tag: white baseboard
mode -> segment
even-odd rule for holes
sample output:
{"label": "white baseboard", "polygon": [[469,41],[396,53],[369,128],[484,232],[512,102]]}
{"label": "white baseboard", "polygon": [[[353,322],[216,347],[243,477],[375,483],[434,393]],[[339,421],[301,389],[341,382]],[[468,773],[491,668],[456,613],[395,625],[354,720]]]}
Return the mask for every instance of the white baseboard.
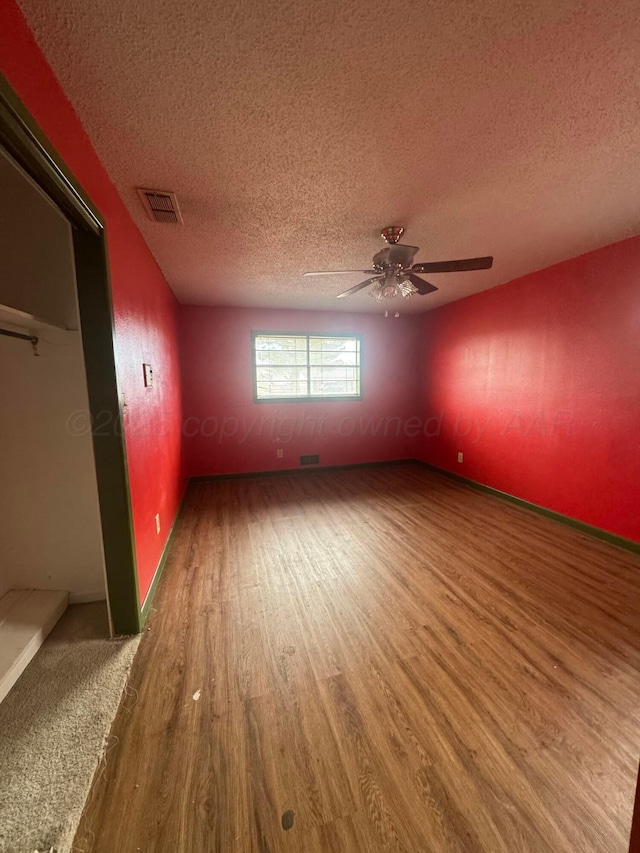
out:
{"label": "white baseboard", "polygon": [[106,595],[104,590],[80,593],[69,593],[69,604],[75,604],[88,603],[106,600]]}

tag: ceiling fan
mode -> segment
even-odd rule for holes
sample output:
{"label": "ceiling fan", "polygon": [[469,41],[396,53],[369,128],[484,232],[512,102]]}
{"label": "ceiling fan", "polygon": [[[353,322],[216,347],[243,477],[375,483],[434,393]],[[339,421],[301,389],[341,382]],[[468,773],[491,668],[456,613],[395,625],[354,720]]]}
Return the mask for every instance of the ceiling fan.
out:
{"label": "ceiling fan", "polygon": [[467,271],[488,269],[492,267],[493,257],[485,257],[413,264],[413,259],[419,247],[404,245],[398,242],[404,232],[403,226],[389,226],[381,230],[381,236],[389,245],[374,255],[371,269],[357,270],[323,271],[305,272],[303,276],[336,275],[361,272],[371,277],[339,294],[336,298],[343,298],[372,285],[372,289],[369,295],[379,301],[400,296],[407,298],[414,294],[425,295],[439,289],[422,278],[417,274]]}

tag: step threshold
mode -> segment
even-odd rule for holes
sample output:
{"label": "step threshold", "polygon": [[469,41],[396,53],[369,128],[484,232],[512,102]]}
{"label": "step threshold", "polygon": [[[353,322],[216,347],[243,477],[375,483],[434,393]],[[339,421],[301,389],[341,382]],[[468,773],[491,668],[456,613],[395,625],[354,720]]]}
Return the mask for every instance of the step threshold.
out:
{"label": "step threshold", "polygon": [[4,699],[34,656],[67,607],[69,595],[66,591],[48,590],[20,589],[10,590],[0,598],[0,702]]}

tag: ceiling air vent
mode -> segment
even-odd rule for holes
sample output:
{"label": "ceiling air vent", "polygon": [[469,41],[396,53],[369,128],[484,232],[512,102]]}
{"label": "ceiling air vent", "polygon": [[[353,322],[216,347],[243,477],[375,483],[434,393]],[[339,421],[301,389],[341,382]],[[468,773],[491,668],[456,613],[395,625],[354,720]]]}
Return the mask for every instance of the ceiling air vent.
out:
{"label": "ceiling air vent", "polygon": [[171,192],[141,188],[137,188],[137,191],[150,219],[156,222],[175,224],[182,224],[183,220],[179,209],[177,199],[175,194]]}

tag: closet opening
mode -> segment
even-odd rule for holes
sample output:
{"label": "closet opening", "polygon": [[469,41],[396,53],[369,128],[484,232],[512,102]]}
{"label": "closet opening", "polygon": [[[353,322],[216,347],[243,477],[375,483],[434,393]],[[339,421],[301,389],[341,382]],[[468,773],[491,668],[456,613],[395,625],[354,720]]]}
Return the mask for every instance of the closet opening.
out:
{"label": "closet opening", "polygon": [[138,633],[141,624],[120,397],[116,374],[113,322],[104,223],[3,79],[0,86],[0,375],[2,406],[0,413],[0,539],[3,551],[0,566],[0,701],[7,694],[69,603],[105,602],[111,636]]}

